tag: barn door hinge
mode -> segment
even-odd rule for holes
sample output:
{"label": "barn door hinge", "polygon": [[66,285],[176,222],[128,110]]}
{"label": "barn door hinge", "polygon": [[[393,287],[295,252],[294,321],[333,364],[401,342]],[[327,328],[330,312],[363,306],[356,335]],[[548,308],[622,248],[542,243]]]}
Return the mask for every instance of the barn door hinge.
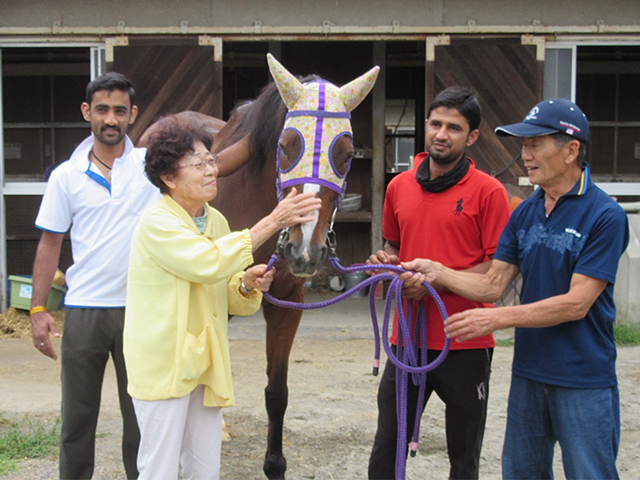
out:
{"label": "barn door hinge", "polygon": [[521,45],[531,45],[536,47],[536,61],[545,61],[545,36],[535,36],[530,34],[526,34],[521,36]]}
{"label": "barn door hinge", "polygon": [[426,39],[426,61],[431,62],[435,61],[435,46],[446,46],[450,45],[450,35],[440,35],[438,36],[428,36]]}
{"label": "barn door hinge", "polygon": [[222,37],[212,37],[208,35],[202,35],[198,37],[198,42],[199,46],[212,46],[214,50],[213,55],[213,60],[216,62],[221,62],[223,58],[223,52]]}
{"label": "barn door hinge", "polygon": [[105,62],[109,63],[114,61],[114,47],[119,46],[129,46],[129,40],[127,36],[122,35],[115,37],[107,37],[105,40]]}

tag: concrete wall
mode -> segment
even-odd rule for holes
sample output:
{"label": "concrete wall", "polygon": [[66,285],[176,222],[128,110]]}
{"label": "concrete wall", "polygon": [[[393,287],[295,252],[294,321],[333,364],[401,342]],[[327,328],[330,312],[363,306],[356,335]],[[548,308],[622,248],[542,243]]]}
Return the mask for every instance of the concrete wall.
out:
{"label": "concrete wall", "polygon": [[139,1],[131,0],[113,0],[109,2],[94,0],[0,0],[0,29],[8,27],[51,27],[56,21],[62,27],[89,27],[112,26],[122,22],[128,27],[180,26],[183,21],[191,27],[210,27],[221,26],[234,27],[253,26],[256,21],[266,26],[317,26],[326,21],[339,26],[388,26],[395,22],[400,26],[465,26],[469,24],[482,25],[534,25],[551,26],[556,25],[593,26],[597,24],[638,26],[640,22],[640,2],[636,0],[576,0],[572,1],[560,0],[516,1],[512,0],[301,0],[294,2],[279,0],[154,0]]}
{"label": "concrete wall", "polygon": [[640,324],[640,214],[628,214],[630,233],[629,244],[620,261],[614,289],[614,297],[617,309],[617,322]]}

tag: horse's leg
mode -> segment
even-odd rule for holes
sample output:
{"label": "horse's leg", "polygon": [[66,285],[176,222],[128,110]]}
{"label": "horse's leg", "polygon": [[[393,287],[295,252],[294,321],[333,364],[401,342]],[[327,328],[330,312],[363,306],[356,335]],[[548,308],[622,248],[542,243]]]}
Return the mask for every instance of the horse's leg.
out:
{"label": "horse's leg", "polygon": [[[267,334],[266,343],[268,384],[265,390],[265,401],[269,420],[267,449],[263,468],[264,472],[269,479],[285,479],[286,461],[282,449],[284,415],[287,407],[288,399],[288,390],[287,383],[289,355],[302,314],[301,310],[290,309],[277,307],[265,301],[262,306],[267,326]],[[288,300],[297,301],[302,301],[302,287],[300,286],[299,298],[288,298]]]}

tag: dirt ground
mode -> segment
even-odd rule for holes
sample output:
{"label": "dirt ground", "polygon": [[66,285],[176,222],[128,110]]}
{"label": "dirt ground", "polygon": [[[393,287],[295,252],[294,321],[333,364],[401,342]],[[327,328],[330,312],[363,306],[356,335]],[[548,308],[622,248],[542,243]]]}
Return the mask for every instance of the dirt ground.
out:
{"label": "dirt ground", "polygon": [[[370,449],[375,431],[377,378],[370,375],[374,347],[365,299],[350,299],[329,309],[305,313],[291,356],[289,382],[290,398],[285,424],[284,449],[288,464],[287,478],[297,480],[364,479]],[[224,413],[232,439],[223,444],[222,478],[234,480],[261,479],[267,427],[263,395],[265,385],[264,324],[259,315],[245,319],[234,318],[230,325],[231,350],[237,405]],[[60,399],[59,364],[44,357],[36,351],[28,339],[0,339],[0,413],[6,417],[38,416],[51,421],[58,416]],[[619,348],[618,367],[621,397],[622,432],[618,466],[621,479],[640,479],[640,347]],[[489,411],[480,469],[482,479],[500,479],[500,458],[505,422],[512,347],[497,347],[494,356],[489,401]],[[444,431],[443,404],[435,396],[430,401],[422,421],[420,446],[417,456],[408,460],[407,479],[447,479],[448,469]],[[95,479],[124,478],[119,449],[120,424],[113,368],[110,363],[103,388],[103,402],[98,430]],[[57,479],[57,459],[26,461],[19,470],[0,479]],[[556,455],[556,478],[563,478],[559,449]]]}

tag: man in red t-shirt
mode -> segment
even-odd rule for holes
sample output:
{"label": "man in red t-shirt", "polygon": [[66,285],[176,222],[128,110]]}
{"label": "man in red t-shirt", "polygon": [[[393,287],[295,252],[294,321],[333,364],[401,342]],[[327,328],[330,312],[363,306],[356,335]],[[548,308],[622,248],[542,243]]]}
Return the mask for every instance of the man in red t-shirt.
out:
{"label": "man in red t-shirt", "polygon": [[[386,193],[383,216],[384,249],[371,256],[368,263],[397,263],[418,258],[430,258],[457,270],[484,271],[497,247],[500,235],[509,218],[511,208],[506,190],[498,180],[476,169],[474,162],[464,155],[466,148],[474,144],[479,135],[480,107],[472,92],[462,87],[451,87],[439,94],[429,108],[426,124],[426,143],[428,152],[416,156],[414,169],[397,175],[389,184]],[[491,358],[495,344],[492,334],[464,342],[451,344],[449,353],[443,363],[428,374],[423,410],[433,390],[446,405],[446,431],[451,479],[478,479],[480,454],[486,417]],[[396,367],[387,361],[378,392],[378,427],[369,463],[369,479],[394,479],[397,438],[396,395]],[[442,320],[439,310],[423,286],[409,277],[403,288],[403,297],[408,301],[423,301],[426,306],[428,361],[432,362],[444,347],[445,337]],[[472,308],[493,306],[470,300],[446,291],[440,293],[449,315]],[[412,436],[419,390],[410,380],[407,395],[407,444]],[[394,321],[391,343],[397,345],[397,317]]]}

